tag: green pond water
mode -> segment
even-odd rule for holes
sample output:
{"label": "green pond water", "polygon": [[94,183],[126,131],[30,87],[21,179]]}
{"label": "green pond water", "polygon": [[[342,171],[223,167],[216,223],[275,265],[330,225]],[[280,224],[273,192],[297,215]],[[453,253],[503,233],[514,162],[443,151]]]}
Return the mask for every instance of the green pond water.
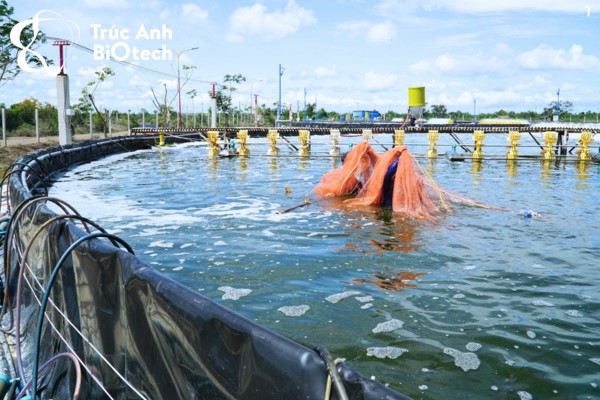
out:
{"label": "green pond water", "polygon": [[[254,145],[251,158],[208,160],[206,147],[195,144],[118,155],[68,171],[52,189],[51,194],[71,202],[80,212],[129,242],[143,261],[192,289],[289,338],[311,347],[320,343],[354,369],[416,399],[600,399],[600,166],[523,160],[512,166],[503,161],[452,163],[443,158],[419,161],[441,187],[481,202],[506,207],[507,212],[458,205],[432,223],[412,221],[385,208],[350,209],[338,200],[318,201],[283,215],[276,212],[302,203],[323,174],[340,163],[323,155],[328,149],[327,138],[313,138],[313,151],[321,155],[308,159],[292,158],[282,144],[281,158],[265,157],[266,147]],[[523,217],[525,209],[541,214],[533,219]],[[287,184],[293,193],[284,193]]]}

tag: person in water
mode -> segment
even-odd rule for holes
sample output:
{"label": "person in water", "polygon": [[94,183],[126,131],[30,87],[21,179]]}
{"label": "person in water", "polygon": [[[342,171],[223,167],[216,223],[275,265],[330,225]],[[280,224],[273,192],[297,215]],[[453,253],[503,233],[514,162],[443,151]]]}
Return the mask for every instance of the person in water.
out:
{"label": "person in water", "polygon": [[354,206],[385,205],[392,207],[394,211],[404,213],[415,218],[428,219],[434,219],[433,215],[439,213],[440,209],[435,206],[431,198],[425,193],[424,180],[415,169],[412,157],[406,146],[395,147],[381,155],[374,150],[368,142],[362,142],[352,148],[346,155],[341,167],[323,175],[320,182],[313,190],[315,194],[325,197],[356,195],[344,201],[347,205]]}

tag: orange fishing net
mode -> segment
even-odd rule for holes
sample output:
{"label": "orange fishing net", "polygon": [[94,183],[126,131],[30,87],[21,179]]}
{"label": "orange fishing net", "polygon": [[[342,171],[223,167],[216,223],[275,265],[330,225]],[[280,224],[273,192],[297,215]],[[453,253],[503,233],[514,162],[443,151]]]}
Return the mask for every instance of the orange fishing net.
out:
{"label": "orange fishing net", "polygon": [[373,168],[380,156],[367,142],[361,142],[350,150],[347,154],[341,167],[323,175],[319,184],[314,188],[314,192],[318,195],[323,196],[343,196],[357,193],[366,183],[371,175]]}
{"label": "orange fishing net", "polygon": [[449,209],[442,196],[442,192],[432,180],[421,175],[415,168],[415,162],[406,146],[396,147],[388,151],[381,156],[366,142],[362,142],[351,150],[347,155],[342,166],[336,170],[326,173],[313,191],[317,194],[323,196],[340,196],[357,193],[356,198],[346,200],[345,203],[351,206],[363,206],[384,204],[389,202],[395,212],[400,212],[415,218],[431,220],[435,219],[434,215]]}

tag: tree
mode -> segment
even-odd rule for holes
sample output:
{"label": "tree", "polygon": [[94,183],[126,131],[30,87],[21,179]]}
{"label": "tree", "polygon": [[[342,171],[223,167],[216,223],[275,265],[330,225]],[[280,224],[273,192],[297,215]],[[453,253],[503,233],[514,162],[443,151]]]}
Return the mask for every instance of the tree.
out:
{"label": "tree", "polygon": [[[8,5],[6,0],[0,0],[0,87],[17,77],[21,71],[17,64],[17,58],[21,49],[13,45],[10,39],[10,35],[12,28],[19,22],[12,18],[14,8]],[[35,37],[31,24],[21,31],[20,40],[24,47],[33,41],[35,42],[28,49],[34,50],[47,41],[43,32],[39,31]],[[44,61],[47,65],[52,65],[52,61],[42,56],[43,61],[35,57],[30,50],[25,56],[28,64],[37,67],[42,66]]]}
{"label": "tree", "polygon": [[445,105],[440,105],[442,104],[438,105],[432,105],[431,108],[431,113],[432,113],[434,117],[446,117],[447,113],[447,109]]}
{"label": "tree", "polygon": [[[173,97],[169,100],[168,95],[168,91],[166,83],[162,82],[164,90],[164,95],[160,101],[156,93],[151,86],[151,90],[153,97],[152,101],[157,110],[161,115],[163,122],[163,126],[167,128],[170,127],[170,123],[172,114],[173,113],[172,104],[176,98],[178,98],[179,93],[180,92],[176,91]],[[193,72],[196,68],[195,66],[191,66],[183,65],[182,69],[184,72],[184,76],[183,81],[180,86],[180,90],[184,88],[191,78]],[[189,95],[194,90],[187,93]]]}
{"label": "tree", "polygon": [[[78,106],[79,110],[84,111],[90,111],[89,105],[91,105],[96,112],[99,118],[102,127],[103,135],[106,139],[107,135],[108,120],[107,116],[100,112],[96,104],[94,95],[99,86],[105,81],[108,76],[114,76],[115,74],[110,67],[104,67],[99,71],[95,71],[97,78],[95,81],[88,82],[86,87],[82,91],[82,97]],[[108,113],[108,110],[104,111]]]}
{"label": "tree", "polygon": [[328,115],[327,111],[323,108],[322,108],[317,111],[317,118],[318,120],[325,119],[329,116]]}
{"label": "tree", "polygon": [[547,108],[545,108],[543,112],[544,116],[548,116],[549,117],[554,114],[557,115],[567,114],[571,112],[573,108],[573,103],[570,101],[561,100],[559,101],[553,101],[549,103]]}
{"label": "tree", "polygon": [[315,115],[315,113],[316,103],[308,103],[306,107],[306,114],[309,120],[310,119],[314,119]]}
{"label": "tree", "polygon": [[[232,93],[237,90],[236,85],[246,81],[246,77],[240,74],[230,75],[228,74],[224,76],[223,82],[220,86],[215,95],[217,102],[217,109],[225,114],[225,122],[226,126],[229,126],[229,122],[230,114],[232,111]],[[209,95],[213,95],[209,91]]]}

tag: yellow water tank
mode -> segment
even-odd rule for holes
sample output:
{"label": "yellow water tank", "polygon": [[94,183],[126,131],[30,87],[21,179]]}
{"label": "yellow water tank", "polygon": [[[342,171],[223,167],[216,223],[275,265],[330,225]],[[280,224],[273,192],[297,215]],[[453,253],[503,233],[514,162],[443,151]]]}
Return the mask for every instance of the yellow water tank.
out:
{"label": "yellow water tank", "polygon": [[423,107],[426,105],[425,100],[425,87],[421,86],[417,87],[408,87],[408,103],[409,107]]}

